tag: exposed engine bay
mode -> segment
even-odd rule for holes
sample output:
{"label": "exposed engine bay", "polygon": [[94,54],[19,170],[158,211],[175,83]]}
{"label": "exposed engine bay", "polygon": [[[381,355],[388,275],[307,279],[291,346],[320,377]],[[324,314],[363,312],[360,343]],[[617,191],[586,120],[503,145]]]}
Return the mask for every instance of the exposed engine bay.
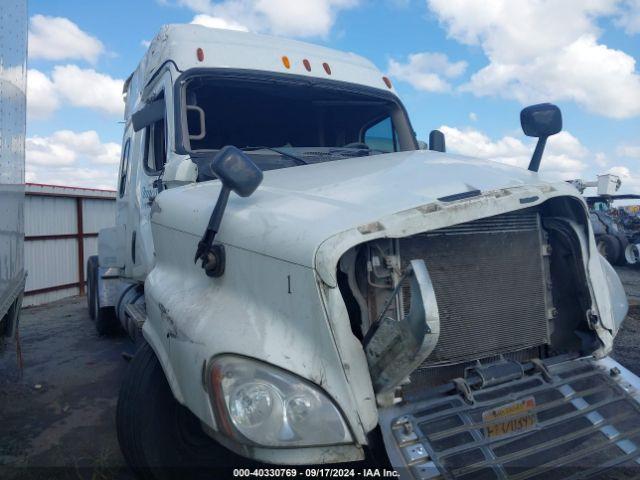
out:
{"label": "exposed engine bay", "polygon": [[592,302],[586,278],[581,244],[577,232],[587,229],[585,208],[576,200],[559,197],[533,207],[398,239],[381,239],[359,245],[345,254],[340,261],[339,284],[349,312],[353,333],[363,342],[376,393],[387,392],[400,385],[404,394],[439,385],[463,376],[471,366],[503,360],[525,361],[546,358],[562,354],[589,355],[599,347],[597,335],[590,328]]}

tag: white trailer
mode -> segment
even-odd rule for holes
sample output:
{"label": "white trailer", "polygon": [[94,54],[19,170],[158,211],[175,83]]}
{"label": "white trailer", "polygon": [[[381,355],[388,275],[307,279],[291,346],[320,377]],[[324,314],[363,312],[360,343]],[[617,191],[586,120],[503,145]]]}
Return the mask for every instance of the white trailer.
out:
{"label": "white trailer", "polygon": [[388,462],[405,478],[530,478],[555,468],[559,478],[597,478],[605,470],[640,459],[640,410],[637,378],[607,357],[628,306],[616,272],[598,253],[586,204],[574,186],[537,174],[547,137],[561,131],[561,112],[551,104],[524,108],[520,118],[525,134],[540,138],[528,170],[444,153],[444,137],[437,131],[430,134],[430,151],[421,151],[404,107],[385,75],[360,56],[293,41],[189,25],[163,27],[125,87],[126,109],[116,226],[99,234],[99,257],[89,260],[90,308],[101,333],[122,325],[140,344],[121,388],[117,413],[118,438],[127,461],[141,475],[163,478],[197,467],[217,468],[257,461],[285,465],[341,463],[374,456],[382,465]]}
{"label": "white trailer", "polygon": [[24,201],[24,154],[26,119],[26,81],[27,9],[26,0],[5,0],[0,8],[0,336],[13,336],[17,329],[18,321],[25,281],[24,257],[23,253],[24,235],[23,207]]}

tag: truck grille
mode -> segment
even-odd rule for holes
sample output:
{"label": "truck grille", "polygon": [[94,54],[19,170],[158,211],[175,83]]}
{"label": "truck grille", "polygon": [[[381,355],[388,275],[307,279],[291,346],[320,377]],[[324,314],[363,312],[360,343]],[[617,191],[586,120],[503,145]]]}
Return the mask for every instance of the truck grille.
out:
{"label": "truck grille", "polygon": [[404,261],[419,258],[425,261],[433,283],[440,315],[440,336],[436,348],[419,369],[459,363],[527,349],[549,343],[549,330],[548,317],[551,307],[548,286],[548,256],[544,255],[545,240],[538,212],[534,208],[518,212],[500,215],[437,230],[400,240],[400,253]]}
{"label": "truck grille", "polygon": [[[404,474],[403,478],[419,480],[434,479],[479,480],[624,479],[639,478],[640,450],[640,407],[620,375],[611,375],[607,362],[596,364],[590,360],[577,360],[547,366],[548,379],[538,372],[503,384],[474,391],[472,404],[456,394],[409,403],[381,411],[380,422],[388,452],[394,468]],[[503,426],[523,416],[532,418],[530,426],[520,430],[496,432],[495,425]],[[487,413],[527,400],[531,409],[524,412],[512,411],[496,418]]]}

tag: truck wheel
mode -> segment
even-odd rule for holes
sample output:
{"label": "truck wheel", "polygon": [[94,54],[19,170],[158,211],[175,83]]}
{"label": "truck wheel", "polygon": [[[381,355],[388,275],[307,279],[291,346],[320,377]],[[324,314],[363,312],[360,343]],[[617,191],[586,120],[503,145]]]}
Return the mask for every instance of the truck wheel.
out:
{"label": "truck wheel", "polygon": [[608,262],[613,265],[615,264],[620,254],[620,246],[618,240],[612,235],[608,234],[600,235],[597,241],[597,247],[600,254],[605,257]]}
{"label": "truck wheel", "polygon": [[216,478],[227,468],[250,465],[251,461],[240,457],[220,445],[204,433],[199,420],[188,410],[175,400],[158,359],[149,344],[143,343],[131,361],[120,390],[116,414],[116,422],[119,445],[128,464],[140,478],[152,479],[184,478],[209,470],[209,478]]}
{"label": "truck wheel", "polygon": [[615,265],[620,266],[624,266],[628,264],[625,253],[627,247],[629,243],[627,239],[622,235],[614,236],[619,246],[619,254],[615,262]]}
{"label": "truck wheel", "polygon": [[98,267],[98,256],[92,256],[88,258],[87,263],[86,273],[87,279],[87,301],[89,313],[92,320],[95,320],[96,316],[95,305],[95,298],[96,294],[95,290],[97,281],[95,281],[94,276],[97,275]]}

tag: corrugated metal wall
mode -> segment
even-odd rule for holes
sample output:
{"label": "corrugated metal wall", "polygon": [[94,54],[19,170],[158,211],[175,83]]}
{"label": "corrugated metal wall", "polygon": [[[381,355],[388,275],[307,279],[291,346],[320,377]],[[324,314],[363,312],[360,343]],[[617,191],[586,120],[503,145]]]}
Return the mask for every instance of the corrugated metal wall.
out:
{"label": "corrugated metal wall", "polygon": [[[25,204],[25,264],[28,274],[24,302],[25,306],[42,304],[84,292],[84,283],[86,279],[85,265],[88,257],[97,254],[97,235],[100,229],[113,226],[115,222],[115,192],[102,190],[75,188],[43,185],[27,184]],[[79,261],[80,252],[83,258]]]}

